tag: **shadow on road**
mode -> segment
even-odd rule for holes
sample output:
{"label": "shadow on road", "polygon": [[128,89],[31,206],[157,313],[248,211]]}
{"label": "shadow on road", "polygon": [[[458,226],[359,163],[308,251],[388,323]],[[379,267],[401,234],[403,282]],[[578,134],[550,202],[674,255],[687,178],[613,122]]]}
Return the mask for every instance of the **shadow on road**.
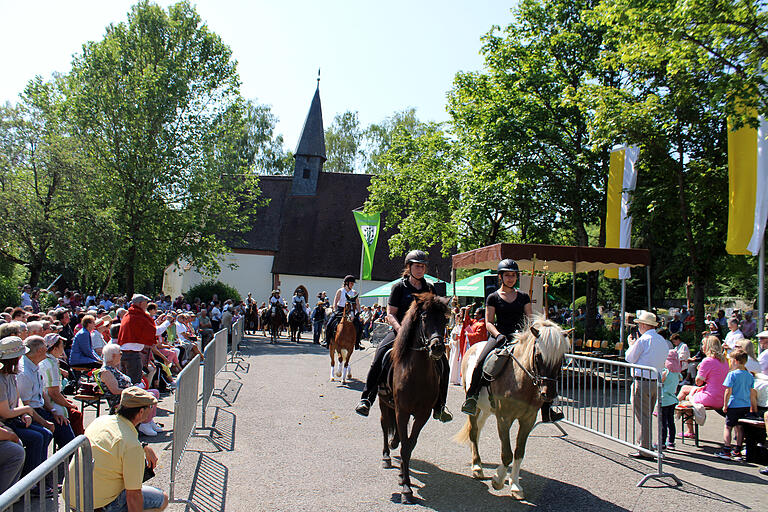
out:
{"label": "shadow on road", "polygon": [[[445,471],[430,463],[419,460],[411,460],[412,477],[423,483],[418,492],[424,506],[442,512],[454,512],[474,510],[492,511],[529,510],[535,508],[539,510],[595,510],[616,512],[628,510],[599,498],[585,489],[564,482],[543,477],[523,470],[521,474],[521,484],[525,492],[527,499],[521,502],[505,494],[492,494],[489,482],[477,480],[470,476]],[[393,475],[393,484],[397,483]]]}
{"label": "shadow on road", "polygon": [[[188,500],[194,505],[199,512],[219,512],[225,509],[226,494],[228,477],[228,468],[224,465],[203,453],[200,452],[192,483]],[[192,510],[191,506],[187,506],[186,511]]]}

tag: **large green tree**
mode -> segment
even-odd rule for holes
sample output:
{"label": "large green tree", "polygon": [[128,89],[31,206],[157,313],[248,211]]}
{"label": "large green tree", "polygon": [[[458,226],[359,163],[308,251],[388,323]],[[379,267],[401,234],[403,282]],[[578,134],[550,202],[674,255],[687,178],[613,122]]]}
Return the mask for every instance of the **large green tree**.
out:
{"label": "large green tree", "polygon": [[187,1],[170,6],[168,10],[143,1],[132,8],[126,22],[109,26],[102,41],[88,43],[74,60],[68,83],[68,104],[74,130],[98,172],[95,178],[115,209],[119,238],[112,242],[122,250],[125,292],[132,293],[139,275],[142,285],[158,273],[158,269],[182,257],[209,271],[218,267],[217,256],[227,249],[219,234],[224,230],[236,233],[248,228],[251,211],[240,204],[256,204],[257,182],[242,154],[240,143],[247,109],[239,94],[239,79],[229,47],[207,27]]}

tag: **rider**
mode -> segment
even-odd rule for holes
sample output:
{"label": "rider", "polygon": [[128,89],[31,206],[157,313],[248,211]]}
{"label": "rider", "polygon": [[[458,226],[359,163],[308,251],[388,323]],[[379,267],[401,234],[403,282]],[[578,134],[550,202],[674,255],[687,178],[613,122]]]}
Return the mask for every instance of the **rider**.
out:
{"label": "rider", "polygon": [[298,312],[300,321],[300,330],[303,331],[304,324],[306,323],[306,309],[307,305],[306,300],[302,287],[298,287],[295,291],[292,300],[292,308]]}
{"label": "rider", "polygon": [[[405,256],[405,269],[401,280],[392,287],[387,308],[387,321],[394,328],[382,340],[378,345],[367,378],[361,399],[355,410],[359,415],[368,416],[372,405],[375,400],[381,375],[383,360],[386,353],[393,345],[396,335],[399,330],[404,317],[414,299],[413,294],[427,292],[435,293],[434,287],[424,279],[427,266],[427,256],[425,252],[418,250],[413,250]],[[449,366],[445,355],[440,359],[441,365],[441,370],[440,392],[433,417],[444,423],[452,420],[452,415],[445,406],[449,381]]]}
{"label": "rider", "polygon": [[273,289],[271,295],[269,299],[269,307],[270,305],[269,315],[271,316],[273,310],[282,317],[284,323],[285,321],[285,313],[284,308],[286,308],[286,304],[284,300],[280,295],[280,289]]}
{"label": "rider", "polygon": [[[515,289],[520,274],[518,264],[513,259],[504,259],[498,265],[498,276],[500,288],[489,295],[486,301],[485,322],[489,338],[483,350],[479,356],[471,377],[470,385],[466,393],[466,399],[460,411],[473,416],[477,413],[477,402],[481,388],[489,384],[483,375],[483,363],[492,350],[514,340],[514,334],[523,328],[526,320],[532,317],[532,307],[530,297],[526,294]],[[556,421],[563,418],[562,413],[550,411],[550,403],[545,403],[542,407],[542,420],[547,421]]]}
{"label": "rider", "polygon": [[361,324],[358,315],[361,310],[358,293],[354,288],[357,279],[351,275],[347,275],[344,279],[342,287],[338,289],[335,295],[333,303],[333,309],[334,313],[329,320],[326,329],[326,344],[330,344],[331,339],[335,336],[336,327],[342,318],[347,301],[349,301],[353,304],[354,322],[357,333],[356,340],[356,348],[360,350]]}

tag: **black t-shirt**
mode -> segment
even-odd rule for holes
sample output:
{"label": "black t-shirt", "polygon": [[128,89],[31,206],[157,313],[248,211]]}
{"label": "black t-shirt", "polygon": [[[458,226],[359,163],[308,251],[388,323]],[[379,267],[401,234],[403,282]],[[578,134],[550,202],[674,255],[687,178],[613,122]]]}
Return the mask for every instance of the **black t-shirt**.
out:
{"label": "black t-shirt", "polygon": [[430,292],[434,293],[434,287],[422,278],[422,288],[418,289],[414,288],[411,284],[408,277],[404,277],[395,285],[392,288],[388,302],[388,305],[397,308],[396,319],[400,324],[414,299],[413,294],[426,292]]}
{"label": "black t-shirt", "polygon": [[518,291],[516,295],[515,300],[510,303],[502,299],[498,290],[488,296],[486,306],[495,308],[495,320],[494,324],[500,333],[507,336],[523,328],[526,319],[525,310],[525,305],[531,302],[530,297],[525,293]]}

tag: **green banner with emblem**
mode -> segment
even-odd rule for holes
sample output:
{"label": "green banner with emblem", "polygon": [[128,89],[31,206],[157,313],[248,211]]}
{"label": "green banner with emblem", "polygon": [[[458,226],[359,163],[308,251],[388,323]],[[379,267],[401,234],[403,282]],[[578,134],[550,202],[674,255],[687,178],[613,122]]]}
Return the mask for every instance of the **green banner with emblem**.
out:
{"label": "green banner with emblem", "polygon": [[361,280],[371,280],[374,256],[380,229],[380,213],[367,214],[357,211],[353,211],[358,230],[362,240],[363,251],[362,260],[363,259]]}

